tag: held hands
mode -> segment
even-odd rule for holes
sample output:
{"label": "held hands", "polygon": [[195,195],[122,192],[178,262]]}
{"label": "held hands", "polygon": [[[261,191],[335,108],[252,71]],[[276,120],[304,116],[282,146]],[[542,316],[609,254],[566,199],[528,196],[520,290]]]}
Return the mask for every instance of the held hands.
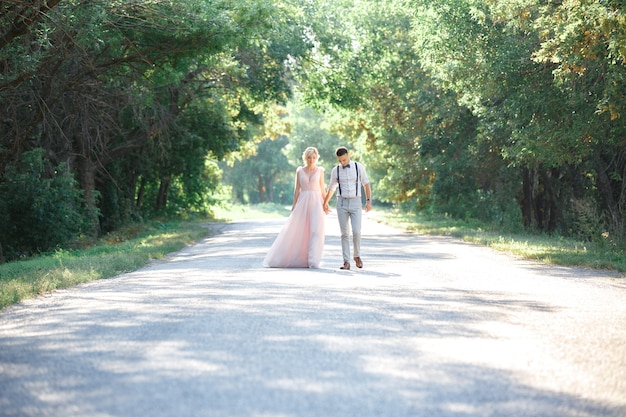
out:
{"label": "held hands", "polygon": [[329,214],[330,213],[330,209],[328,203],[324,203],[323,205],[323,209],[326,214]]}

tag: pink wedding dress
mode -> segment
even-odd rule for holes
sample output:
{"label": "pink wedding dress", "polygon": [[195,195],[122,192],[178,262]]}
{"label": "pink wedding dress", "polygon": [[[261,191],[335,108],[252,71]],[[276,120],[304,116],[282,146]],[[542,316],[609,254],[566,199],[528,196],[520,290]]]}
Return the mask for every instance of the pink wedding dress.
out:
{"label": "pink wedding dress", "polygon": [[320,175],[324,175],[324,168],[319,167],[309,176],[302,168],[298,172],[301,190],[296,204],[287,220],[264,259],[263,265],[267,267],[284,268],[319,268],[323,250],[325,235],[325,214],[323,208],[322,190],[320,188]]}

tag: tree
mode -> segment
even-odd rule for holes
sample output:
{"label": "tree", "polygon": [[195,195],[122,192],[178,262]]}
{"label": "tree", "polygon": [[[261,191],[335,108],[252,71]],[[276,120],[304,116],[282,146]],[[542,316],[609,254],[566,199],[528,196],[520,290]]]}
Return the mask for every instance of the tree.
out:
{"label": "tree", "polygon": [[[534,57],[535,61],[554,67],[554,83],[566,98],[569,112],[563,117],[550,139],[557,137],[567,137],[569,151],[577,160],[582,175],[592,179],[591,193],[587,193],[582,198],[597,200],[600,213],[604,213],[610,234],[621,238],[625,236],[626,197],[626,125],[622,118],[625,113],[626,83],[626,15],[622,1],[580,1],[544,5],[534,24],[541,35],[541,47],[536,50]],[[599,238],[600,231],[595,231],[595,237]]]}
{"label": "tree", "polygon": [[[3,4],[0,28],[5,35],[0,46],[0,68],[4,75],[0,85],[0,105],[8,116],[0,127],[0,171],[13,164],[24,151],[38,147],[46,149],[46,157],[55,163],[65,162],[77,175],[87,206],[103,209],[105,228],[115,227],[133,213],[134,207],[143,206],[144,190],[157,187],[153,208],[158,211],[167,205],[172,184],[183,184],[188,194],[196,197],[211,188],[201,186],[201,179],[214,182],[215,176],[204,176],[208,154],[218,159],[253,138],[255,127],[264,122],[259,114],[260,104],[269,100],[284,101],[289,96],[288,63],[307,52],[308,44],[290,18],[294,10],[284,4],[262,0],[243,2],[193,0],[184,2],[154,1],[97,1],[90,2],[31,2]],[[91,217],[91,234],[103,229],[98,217]],[[139,204],[132,204],[137,191]],[[185,203],[198,205],[196,198]]]}
{"label": "tree", "polygon": [[275,139],[266,138],[257,145],[255,154],[234,162],[232,167],[225,167],[225,181],[232,187],[236,200],[241,203],[255,203],[278,202],[286,204],[292,196],[293,188],[292,174],[295,170],[295,166],[287,158],[284,152],[284,148],[289,142],[288,138],[283,135]]}

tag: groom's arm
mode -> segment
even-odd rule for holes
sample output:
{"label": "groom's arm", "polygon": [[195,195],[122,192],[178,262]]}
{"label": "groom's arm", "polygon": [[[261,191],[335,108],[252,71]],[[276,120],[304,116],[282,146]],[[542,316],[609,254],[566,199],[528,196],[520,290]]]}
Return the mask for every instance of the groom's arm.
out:
{"label": "groom's arm", "polygon": [[331,170],[331,172],[328,191],[324,200],[323,205],[325,211],[328,211],[328,206],[329,202],[333,195],[335,190],[337,187],[337,182],[336,177],[333,176],[336,175],[337,166]]}
{"label": "groom's arm", "polygon": [[364,184],[364,188],[366,196],[366,204],[365,206],[366,212],[370,211],[372,207],[371,198],[371,188],[369,182],[368,184]]}

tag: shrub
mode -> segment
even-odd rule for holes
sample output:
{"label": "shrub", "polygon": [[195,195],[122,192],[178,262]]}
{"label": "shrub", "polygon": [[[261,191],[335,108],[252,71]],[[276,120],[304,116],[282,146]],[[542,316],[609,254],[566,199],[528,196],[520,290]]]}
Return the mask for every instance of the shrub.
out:
{"label": "shrub", "polygon": [[0,179],[0,241],[5,257],[9,260],[19,257],[47,251],[66,245],[79,236],[84,224],[81,193],[76,181],[66,165],[61,164],[54,168],[44,159],[44,149],[37,149],[23,153],[21,159],[14,165],[8,166],[4,174]]}

